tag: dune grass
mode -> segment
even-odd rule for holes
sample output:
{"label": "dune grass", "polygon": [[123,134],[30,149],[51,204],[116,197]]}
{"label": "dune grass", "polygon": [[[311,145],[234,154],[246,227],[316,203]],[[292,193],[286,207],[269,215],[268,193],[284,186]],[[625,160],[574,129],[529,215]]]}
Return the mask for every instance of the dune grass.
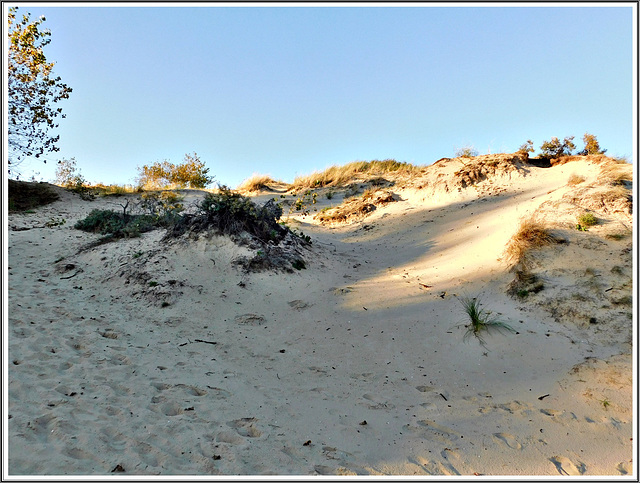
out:
{"label": "dune grass", "polygon": [[341,166],[334,165],[321,172],[315,172],[309,175],[296,177],[292,185],[293,189],[318,188],[328,186],[343,186],[348,184],[353,181],[356,177],[364,175],[377,176],[392,173],[417,173],[421,171],[421,167],[405,162],[401,162],[391,159],[385,159],[387,160],[359,161],[352,162]]}
{"label": "dune grass", "polygon": [[256,173],[242,182],[241,182],[237,189],[238,191],[245,192],[255,192],[263,190],[269,188],[269,186],[278,183],[271,176],[264,174],[260,174]]}
{"label": "dune grass", "polygon": [[502,333],[507,332],[517,332],[511,326],[492,315],[492,312],[482,308],[480,300],[476,297],[462,297],[460,301],[466,314],[469,318],[470,323],[465,326],[467,330],[464,336],[464,340],[467,341],[469,337],[474,336],[484,347],[486,344],[482,334],[486,333],[490,333],[495,330]]}
{"label": "dune grass", "polygon": [[532,217],[522,220],[518,230],[510,240],[507,245],[505,251],[505,258],[508,263],[514,267],[526,267],[530,261],[530,254],[533,249],[539,248],[552,243],[557,243],[558,241],[545,226]]}

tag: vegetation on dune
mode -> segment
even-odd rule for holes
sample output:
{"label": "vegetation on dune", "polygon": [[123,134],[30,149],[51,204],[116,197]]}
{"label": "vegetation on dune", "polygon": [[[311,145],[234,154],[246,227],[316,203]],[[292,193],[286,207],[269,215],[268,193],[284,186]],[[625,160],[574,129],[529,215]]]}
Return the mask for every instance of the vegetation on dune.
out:
{"label": "vegetation on dune", "polygon": [[43,49],[51,42],[51,32],[41,27],[46,18],[42,16],[32,22],[29,12],[19,17],[17,7],[10,7],[8,13],[8,69],[7,76],[8,82],[7,111],[8,129],[7,135],[8,145],[8,170],[10,175],[15,173],[15,169],[23,160],[32,156],[39,158],[47,153],[60,151],[56,144],[59,140],[59,135],[54,136],[49,131],[58,127],[57,118],[65,118],[61,108],[54,106],[61,100],[68,99],[72,89],[62,82],[60,77],[54,77],[53,71],[54,63],[48,62]]}
{"label": "vegetation on dune", "polygon": [[409,173],[411,174],[420,172],[422,168],[406,162],[401,162],[391,159],[387,159],[382,161],[377,160],[369,161],[357,161],[341,166],[332,166],[321,172],[317,172],[304,176],[296,177],[292,185],[293,190],[297,190],[309,188],[316,188],[328,186],[338,186],[345,185],[351,182],[359,176],[366,175],[373,176],[391,173]]}
{"label": "vegetation on dune", "polygon": [[521,221],[519,228],[509,241],[505,250],[505,260],[516,269],[524,269],[528,268],[532,250],[554,243],[558,243],[560,240],[551,234],[550,230],[532,217]]}
{"label": "vegetation on dune", "polygon": [[472,336],[476,337],[482,346],[487,346],[482,335],[495,331],[503,333],[506,332],[516,332],[513,328],[492,314],[492,312],[481,307],[481,301],[476,297],[462,297],[460,301],[466,314],[469,318],[469,324],[466,325],[467,330],[464,336],[465,341]]}
{"label": "vegetation on dune", "polygon": [[241,192],[257,192],[262,190],[269,189],[270,185],[278,184],[273,178],[268,175],[260,174],[255,174],[245,180],[238,186],[237,190]]}
{"label": "vegetation on dune", "polygon": [[249,198],[222,186],[218,192],[207,193],[203,200],[189,213],[184,213],[183,198],[170,191],[143,193],[139,202],[131,204],[131,198],[121,203],[122,211],[104,210],[94,210],[85,218],[76,223],[75,228],[85,231],[105,235],[97,244],[121,238],[137,237],[146,232],[160,228],[167,229],[162,241],[167,241],[186,235],[196,237],[202,234],[214,234],[227,235],[235,242],[257,250],[255,257],[238,259],[238,263],[246,270],[281,269],[288,271],[307,267],[297,248],[310,244],[310,237],[293,233],[290,229],[279,222],[283,209],[272,200],[262,205],[257,205]]}
{"label": "vegetation on dune", "polygon": [[456,149],[455,153],[455,157],[462,157],[469,158],[478,156],[479,152],[472,146],[464,146],[464,147]]}
{"label": "vegetation on dune", "polygon": [[174,164],[166,160],[162,162],[156,162],[150,165],[144,165],[138,168],[139,173],[137,178],[138,186],[144,189],[183,188],[189,188],[202,189],[214,182],[214,177],[209,176],[209,168],[206,168],[204,163],[195,152],[193,155],[185,154],[184,161],[180,164]]}
{"label": "vegetation on dune", "polygon": [[576,147],[573,142],[574,136],[565,137],[563,141],[561,141],[556,137],[552,137],[551,141],[544,141],[540,148],[541,152],[539,157],[548,159],[570,155],[571,153]]}

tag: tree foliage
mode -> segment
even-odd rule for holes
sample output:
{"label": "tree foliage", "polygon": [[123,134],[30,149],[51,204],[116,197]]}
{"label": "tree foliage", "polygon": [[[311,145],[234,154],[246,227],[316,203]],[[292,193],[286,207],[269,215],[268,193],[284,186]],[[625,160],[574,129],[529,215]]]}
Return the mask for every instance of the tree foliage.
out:
{"label": "tree foliage", "polygon": [[561,143],[557,137],[553,137],[550,141],[544,141],[541,147],[541,157],[546,158],[555,158],[570,155],[576,147],[573,142],[574,136],[566,137]]}
{"label": "tree foliage", "polygon": [[606,151],[606,149],[601,149],[597,140],[596,136],[588,133],[585,133],[583,137],[583,141],[586,147],[578,153],[581,155],[585,155],[604,154]]}
{"label": "tree foliage", "polygon": [[30,14],[24,14],[19,21],[17,17],[18,8],[10,8],[8,16],[8,121],[9,171],[26,158],[33,156],[38,158],[46,153],[59,151],[57,144],[59,136],[52,136],[49,131],[59,126],[55,119],[65,117],[61,108],[55,106],[60,100],[68,98],[73,89],[62,83],[60,77],[54,77],[52,71],[54,63],[47,61],[43,48],[50,43],[50,31],[41,27],[46,17],[42,16],[34,21],[30,21]]}
{"label": "tree foliage", "polygon": [[522,144],[516,153],[526,159],[528,159],[529,155],[529,153],[533,153],[534,151],[533,145],[533,141],[529,140],[527,140],[527,142]]}
{"label": "tree foliage", "polygon": [[214,177],[208,175],[209,170],[194,151],[193,155],[186,154],[182,163],[177,165],[173,164],[166,160],[161,162],[156,162],[151,165],[144,165],[138,168],[138,182],[139,186],[149,189],[155,189],[168,187],[185,188],[189,187],[202,189],[213,182]]}
{"label": "tree foliage", "polygon": [[70,159],[65,159],[58,161],[58,164],[56,168],[55,176],[56,184],[67,188],[86,184],[86,181],[77,168],[75,157]]}

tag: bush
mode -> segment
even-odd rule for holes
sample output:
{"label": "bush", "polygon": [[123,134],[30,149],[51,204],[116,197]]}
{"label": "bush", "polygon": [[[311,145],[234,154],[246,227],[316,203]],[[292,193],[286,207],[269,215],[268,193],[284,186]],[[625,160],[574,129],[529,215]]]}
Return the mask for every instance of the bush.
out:
{"label": "bush", "polygon": [[596,136],[588,133],[585,133],[583,137],[583,141],[585,144],[585,148],[577,154],[582,155],[593,155],[604,154],[606,151],[606,149],[601,149],[597,140]]}
{"label": "bush", "polygon": [[455,157],[464,157],[469,158],[474,157],[479,155],[478,151],[472,146],[468,146],[457,149],[455,153]]}
{"label": "bush", "polygon": [[200,204],[198,213],[194,215],[185,215],[172,227],[166,236],[179,236],[187,231],[198,232],[212,230],[221,234],[232,235],[239,235],[246,232],[264,242],[272,241],[277,243],[283,239],[288,230],[277,222],[282,214],[282,208],[271,199],[262,206],[258,206],[250,199],[222,185],[217,193],[208,193]]}
{"label": "bush", "polygon": [[528,142],[522,144],[516,153],[518,155],[524,158],[524,159],[528,159],[529,157],[529,153],[533,153],[534,152],[533,143],[531,140],[526,141]]}
{"label": "bush", "polygon": [[162,162],[157,162],[151,165],[145,165],[139,168],[138,183],[140,187],[155,189],[169,187],[203,189],[214,181],[214,177],[208,175],[209,170],[200,159],[195,152],[193,155],[185,154],[184,160],[182,164],[175,165],[166,160]]}
{"label": "bush", "polygon": [[96,209],[91,211],[87,217],[77,222],[74,227],[83,231],[97,233],[115,238],[138,237],[142,233],[150,231],[158,227],[157,221],[153,216],[147,215],[137,215],[127,214],[126,210],[122,213],[116,212],[112,210],[98,210]]}
{"label": "bush", "polygon": [[547,159],[570,155],[576,146],[573,142],[574,136],[566,137],[561,143],[555,136],[549,141],[544,141],[541,147],[541,157]]}

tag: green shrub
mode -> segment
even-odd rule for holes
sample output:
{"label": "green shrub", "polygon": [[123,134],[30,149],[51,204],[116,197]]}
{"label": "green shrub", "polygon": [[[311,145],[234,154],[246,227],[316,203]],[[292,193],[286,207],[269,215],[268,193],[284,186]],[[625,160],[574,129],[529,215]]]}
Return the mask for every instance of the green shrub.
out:
{"label": "green shrub", "polygon": [[204,188],[214,181],[214,177],[208,175],[209,170],[195,152],[192,156],[186,153],[182,164],[173,164],[168,161],[156,162],[151,165],[145,165],[139,168],[138,183],[140,187],[157,188],[162,188],[170,186],[181,188]]}
{"label": "green shrub", "polygon": [[577,217],[578,227],[587,227],[592,226],[597,224],[597,218],[591,213],[585,213]]}
{"label": "green shrub", "polygon": [[213,231],[228,235],[239,235],[246,232],[264,242],[272,241],[277,243],[282,240],[289,230],[277,223],[282,214],[282,208],[272,200],[261,206],[256,205],[251,199],[231,190],[225,186],[221,186],[219,191],[215,193],[208,193],[200,204],[198,213],[194,215],[185,215],[181,217],[169,229],[166,237],[176,237],[188,231],[194,232]]}
{"label": "green shrub", "polygon": [[74,227],[83,231],[97,233],[104,235],[109,235],[115,238],[132,237],[138,237],[142,233],[150,231],[158,227],[157,221],[153,216],[147,215],[132,215],[125,212],[121,213],[110,210],[98,210],[96,209],[91,211],[87,217],[77,222]]}
{"label": "green shrub", "polygon": [[541,147],[541,153],[540,157],[550,159],[570,155],[576,147],[573,142],[574,136],[565,137],[563,141],[559,141],[557,137],[553,137],[550,141],[544,141]]}
{"label": "green shrub", "polygon": [[528,142],[522,144],[516,153],[518,155],[526,159],[530,158],[529,157],[529,153],[533,153],[534,152],[533,143],[531,140],[526,141]]}

